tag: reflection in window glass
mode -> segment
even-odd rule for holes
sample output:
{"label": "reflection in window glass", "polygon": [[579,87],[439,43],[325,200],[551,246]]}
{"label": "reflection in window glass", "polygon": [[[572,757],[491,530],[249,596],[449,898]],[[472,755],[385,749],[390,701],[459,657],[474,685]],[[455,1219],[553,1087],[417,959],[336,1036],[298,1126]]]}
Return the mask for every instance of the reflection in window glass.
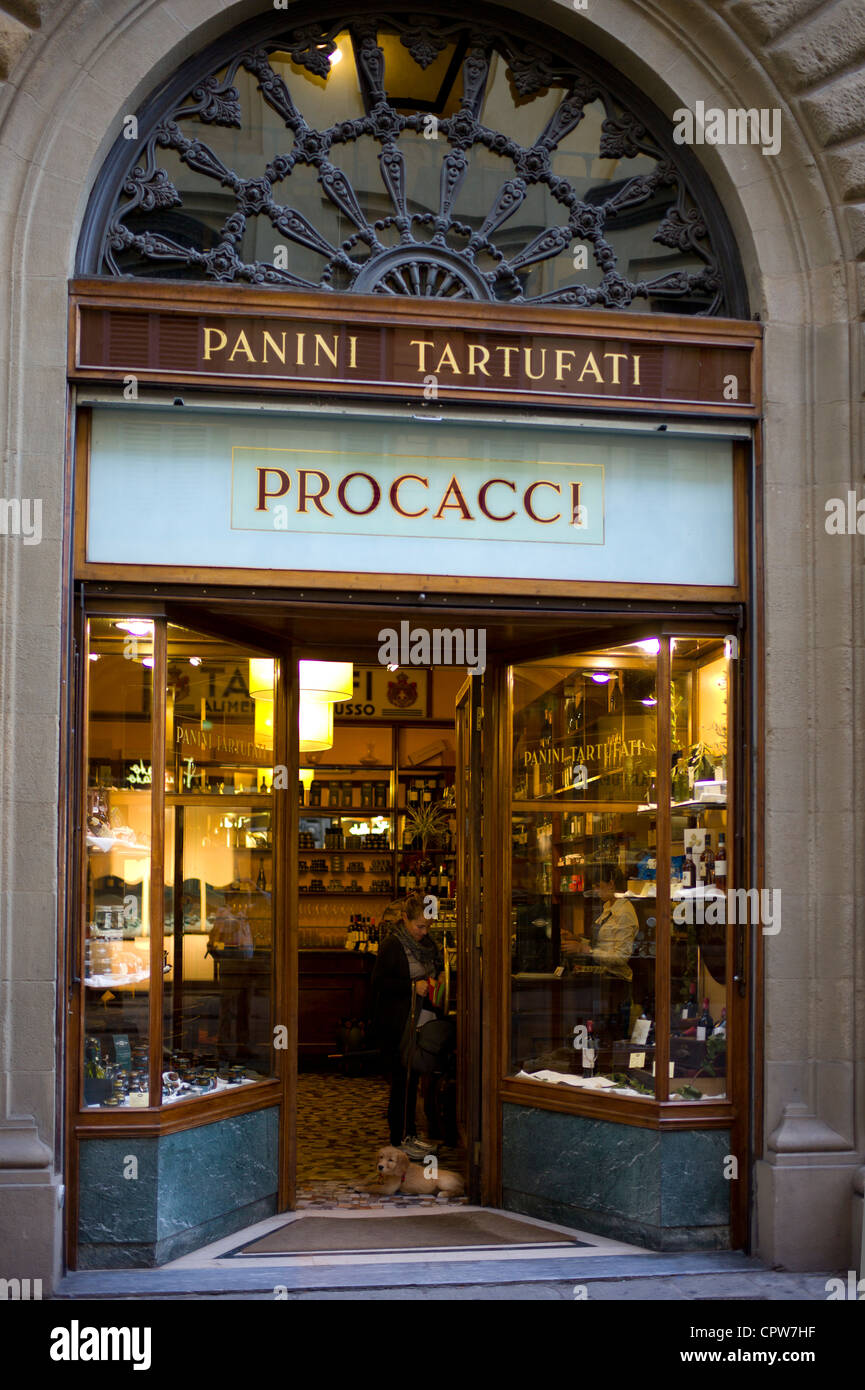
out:
{"label": "reflection in window glass", "polygon": [[657,641],[513,668],[513,712],[511,1068],[517,1075],[618,1094],[654,1095],[654,1053],[657,832],[650,794],[656,782]]}
{"label": "reflection in window glass", "polygon": [[153,623],[140,619],[93,618],[88,625],[88,706],[85,827],[86,866],[83,913],[83,955],[84,1023],[83,1100],[85,1107],[146,1106],[148,1101],[151,895],[150,884]]}
{"label": "reflection in window glass", "polygon": [[728,666],[723,643],[715,639],[676,638],[672,654],[671,725],[672,774],[671,835],[671,984],[670,1099],[695,1101],[722,1097],[726,1094],[728,979],[728,887],[732,887],[727,858]]}
{"label": "reflection in window glass", "polygon": [[163,1017],[163,1101],[167,1103],[225,1091],[271,1075],[273,995],[273,664],[230,645],[169,625],[166,706],[165,974]]}

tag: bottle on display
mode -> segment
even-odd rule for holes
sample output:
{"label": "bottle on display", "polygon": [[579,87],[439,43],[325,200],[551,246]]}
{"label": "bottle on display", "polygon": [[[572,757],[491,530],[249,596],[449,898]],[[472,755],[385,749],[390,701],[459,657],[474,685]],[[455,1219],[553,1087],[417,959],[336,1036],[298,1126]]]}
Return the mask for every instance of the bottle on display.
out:
{"label": "bottle on display", "polygon": [[300,805],[304,805],[305,799],[304,787],[302,779],[299,779],[298,785],[299,803]]}
{"label": "bottle on display", "polygon": [[541,734],[540,740],[543,746],[548,747],[552,746],[553,736],[553,725],[552,712],[549,705],[545,703],[543,711],[543,716]]}
{"label": "bottle on display", "polygon": [[541,766],[541,795],[547,795],[552,791],[554,783],[552,759],[553,735],[553,722],[552,711],[549,705],[544,705],[543,722],[541,738],[541,748],[544,754],[544,760]]}
{"label": "bottle on display", "polygon": [[589,1019],[586,1024],[587,1036],[586,1044],[582,1050],[582,1077],[587,1078],[593,1077],[597,1058],[597,1041],[595,1033],[593,1020]]}
{"label": "bottle on display", "polygon": [[689,986],[689,996],[687,1002],[683,1005],[681,1016],[683,1020],[697,1019],[696,982],[692,981]]}
{"label": "bottle on display", "polygon": [[418,884],[417,874],[413,865],[409,867],[407,878],[407,889],[409,893],[416,891]]}
{"label": "bottle on display", "polygon": [[399,871],[398,880],[398,889],[401,894],[405,893],[407,890],[407,876],[405,864],[402,864]]}
{"label": "bottle on display", "polygon": [[707,831],[706,835],[705,846],[700,856],[699,867],[699,878],[700,886],[707,888],[713,885],[715,878],[715,857],[711,843],[711,835]]}
{"label": "bottle on display", "polygon": [[716,888],[722,892],[726,892],[727,880],[727,867],[725,833],[720,831],[717,853],[715,857],[714,872],[714,883]]}
{"label": "bottle on display", "polygon": [[714,1022],[709,1013],[709,1000],[707,996],[703,1001],[702,1011],[698,1020],[696,1037],[698,1041],[702,1041],[711,1035],[714,1027]]}
{"label": "bottle on display", "polygon": [[692,889],[696,887],[697,879],[697,868],[693,858],[693,854],[690,846],[686,851],[682,868],[682,886],[686,888]]}
{"label": "bottle on display", "polygon": [[647,852],[646,871],[651,879],[655,879],[657,875],[657,841],[656,822],[652,819],[649,824],[649,829],[647,847]]}
{"label": "bottle on display", "polygon": [[265,892],[266,888],[266,880],[263,863],[262,865],[261,863],[256,881],[256,886],[259,892]]}
{"label": "bottle on display", "polygon": [[727,1018],[726,1011],[726,1007],[722,1007],[720,1018],[713,1031],[713,1036],[726,1037]]}

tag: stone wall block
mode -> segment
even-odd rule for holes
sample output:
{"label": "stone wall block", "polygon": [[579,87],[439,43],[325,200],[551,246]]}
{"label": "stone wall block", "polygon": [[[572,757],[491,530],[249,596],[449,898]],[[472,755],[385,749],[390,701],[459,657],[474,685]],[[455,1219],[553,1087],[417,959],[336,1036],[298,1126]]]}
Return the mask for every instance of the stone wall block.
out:
{"label": "stone wall block", "polygon": [[860,68],[839,77],[817,92],[802,99],[802,113],[811,126],[816,139],[824,148],[865,134],[865,73]]}
{"label": "stone wall block", "polygon": [[773,50],[774,66],[792,90],[800,90],[827,81],[841,68],[851,67],[865,58],[865,12],[858,0],[841,0],[822,11],[810,24],[804,25]]}
{"label": "stone wall block", "polygon": [[822,4],[824,0],[739,0],[730,7],[729,12],[732,18],[740,22],[762,45],[774,39],[805,18]]}

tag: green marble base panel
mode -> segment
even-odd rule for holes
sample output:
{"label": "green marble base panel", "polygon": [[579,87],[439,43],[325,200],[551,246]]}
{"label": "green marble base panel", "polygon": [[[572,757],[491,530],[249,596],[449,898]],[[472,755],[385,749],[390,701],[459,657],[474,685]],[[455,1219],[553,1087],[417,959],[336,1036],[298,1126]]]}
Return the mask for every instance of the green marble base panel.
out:
{"label": "green marble base panel", "polygon": [[154,1244],[125,1244],[121,1246],[104,1243],[82,1244],[79,1248],[78,1267],[83,1270],[122,1268],[153,1268],[170,1262],[237,1231],[245,1229],[276,1214],[277,1208],[276,1196],[272,1196],[193,1228]]}
{"label": "green marble base panel", "polygon": [[730,1245],[729,1224],[730,1185],[723,1175],[730,1144],[729,1130],[660,1131],[508,1103],[503,1106],[503,1202],[506,1209],[657,1250],[726,1249]]}
{"label": "green marble base panel", "polygon": [[647,1226],[613,1215],[603,1215],[558,1202],[553,1199],[539,1198],[503,1189],[503,1209],[578,1230],[587,1233],[661,1252],[726,1250],[730,1248],[730,1227],[671,1228],[665,1229]]}
{"label": "green marble base panel", "polygon": [[82,1140],[79,1149],[79,1266],[86,1269],[152,1266],[164,1263],[276,1212],[279,1107],[272,1107],[160,1136]]}

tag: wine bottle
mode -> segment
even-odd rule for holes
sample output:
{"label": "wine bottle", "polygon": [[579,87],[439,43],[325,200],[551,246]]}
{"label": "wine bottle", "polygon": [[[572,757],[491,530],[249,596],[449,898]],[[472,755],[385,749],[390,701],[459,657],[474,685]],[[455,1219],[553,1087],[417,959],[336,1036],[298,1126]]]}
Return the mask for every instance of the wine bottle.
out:
{"label": "wine bottle", "polygon": [[593,1020],[589,1019],[586,1024],[587,1036],[586,1044],[582,1050],[582,1078],[590,1078],[594,1075],[594,1071],[597,1058],[596,1041]]}
{"label": "wine bottle", "polygon": [[726,893],[727,877],[725,832],[720,832],[717,854],[715,858],[714,869],[714,884],[721,893]]}
{"label": "wine bottle", "polygon": [[542,759],[541,784],[541,795],[545,796],[552,792],[554,783],[552,759],[553,739],[553,723],[552,712],[548,704],[544,705],[543,722],[539,754],[539,759]]}
{"label": "wine bottle", "polygon": [[407,889],[407,876],[404,862],[400,867],[398,878],[398,889],[401,894],[405,893]]}
{"label": "wine bottle", "polygon": [[709,1000],[707,996],[703,1001],[702,1013],[698,1019],[696,1037],[698,1041],[703,1041],[711,1035],[714,1026],[714,1022],[709,1013]]}
{"label": "wine bottle", "polygon": [[711,843],[711,835],[707,831],[704,849],[700,855],[699,868],[699,879],[701,887],[708,888],[714,883],[714,876],[715,858]]}
{"label": "wine bottle", "polygon": [[693,858],[692,851],[690,847],[686,850],[682,868],[682,883],[683,887],[691,889],[696,888],[697,876],[697,868]]}
{"label": "wine bottle", "polygon": [[261,864],[259,870],[256,882],[256,886],[259,892],[265,892],[266,888],[266,879],[263,864]]}

